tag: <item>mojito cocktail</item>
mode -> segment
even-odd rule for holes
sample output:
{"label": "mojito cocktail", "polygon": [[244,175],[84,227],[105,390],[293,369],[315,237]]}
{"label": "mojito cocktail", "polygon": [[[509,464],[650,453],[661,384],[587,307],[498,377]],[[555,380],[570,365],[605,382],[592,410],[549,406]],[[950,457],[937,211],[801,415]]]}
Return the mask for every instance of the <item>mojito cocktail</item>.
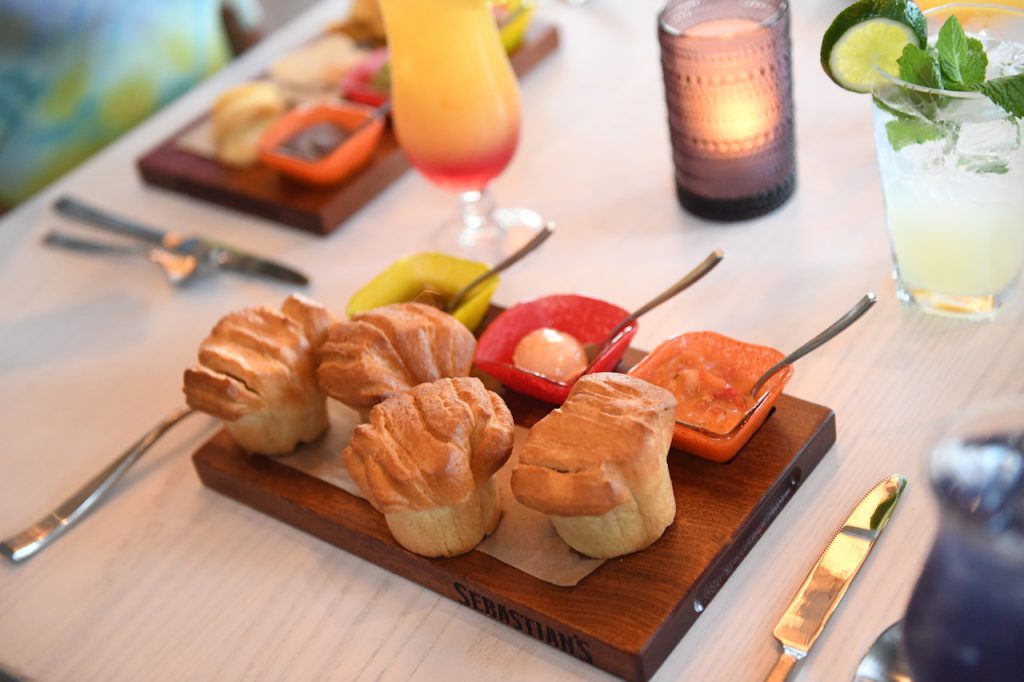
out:
{"label": "mojito cocktail", "polygon": [[[928,88],[890,76],[873,89],[875,135],[893,256],[897,295],[903,301],[940,314],[985,318],[995,314],[1017,287],[1024,264],[1024,128],[1021,121],[981,93]],[[987,6],[958,13],[967,36],[983,43],[988,59],[986,78],[993,79],[1024,73],[1024,12]],[[925,13],[934,35],[957,6],[945,6]]]}
{"label": "mojito cocktail", "polygon": [[885,200],[897,295],[904,303],[934,313],[977,319],[992,318],[1017,289],[1024,263],[1024,10],[993,4],[949,4],[923,11],[911,0],[859,0],[839,13],[822,38],[821,63],[828,76],[844,89],[873,95],[875,136]]}

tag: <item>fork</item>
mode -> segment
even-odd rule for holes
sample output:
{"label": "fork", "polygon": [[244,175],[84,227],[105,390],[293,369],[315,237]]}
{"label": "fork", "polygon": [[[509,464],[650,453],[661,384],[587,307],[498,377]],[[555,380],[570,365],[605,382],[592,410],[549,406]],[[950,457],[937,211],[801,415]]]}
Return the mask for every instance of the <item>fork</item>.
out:
{"label": "fork", "polygon": [[55,231],[49,231],[42,239],[45,244],[76,251],[94,253],[105,253],[121,255],[142,256],[160,267],[169,281],[174,285],[182,285],[194,278],[202,269],[195,255],[188,253],[176,253],[162,248],[140,244],[136,245],[118,244],[96,240],[86,239]]}

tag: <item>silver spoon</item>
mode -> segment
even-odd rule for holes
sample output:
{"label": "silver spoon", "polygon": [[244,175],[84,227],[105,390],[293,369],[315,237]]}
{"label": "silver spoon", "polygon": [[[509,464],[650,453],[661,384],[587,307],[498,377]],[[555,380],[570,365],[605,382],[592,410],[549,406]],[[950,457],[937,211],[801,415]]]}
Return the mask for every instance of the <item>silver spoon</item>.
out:
{"label": "silver spoon", "polygon": [[56,231],[50,231],[43,238],[44,244],[82,252],[142,256],[160,267],[169,281],[175,285],[181,285],[192,279],[200,270],[200,264],[195,256],[187,253],[177,253],[148,245],[126,245],[80,238]]}
{"label": "silver spoon", "polygon": [[96,504],[105,496],[117,481],[164,433],[184,418],[193,413],[192,409],[185,407],[175,411],[147,432],[114,461],[40,521],[0,543],[0,552],[13,562],[19,562],[32,556],[45,547],[76,523]]}
{"label": "silver spoon", "polygon": [[[716,249],[697,266],[681,279],[620,321],[600,344],[584,344],[584,349],[589,361],[580,376],[587,375],[604,353],[621,335],[624,330],[643,315],[674,297],[701,279],[719,264],[724,257],[723,249]],[[557,386],[564,387],[570,386],[572,382],[565,382],[552,379],[532,370],[514,367],[519,371],[535,376]]]}
{"label": "silver spoon", "polygon": [[554,233],[554,222],[547,222],[539,232],[529,241],[512,254],[472,280],[454,294],[451,298],[446,301],[443,293],[429,288],[422,290],[411,301],[424,304],[439,308],[450,314],[454,312],[477,287],[494,276],[507,269],[535,250]]}
{"label": "silver spoon", "polygon": [[913,682],[903,646],[903,621],[897,621],[884,631],[874,642],[864,656],[856,670],[853,682]]}
{"label": "silver spoon", "polygon": [[795,350],[764,372],[760,378],[755,382],[750,391],[751,396],[756,395],[766,382],[780,370],[820,347],[846,329],[856,321],[872,307],[877,301],[877,296],[872,292],[868,292],[851,309],[835,322],[816,336]]}
{"label": "silver spoon", "polygon": [[444,307],[445,312],[451,313],[458,308],[466,297],[478,286],[492,277],[510,267],[535,250],[553,234],[554,223],[548,221],[535,236],[518,250],[483,273],[468,283],[453,296]]}
{"label": "silver spoon", "polygon": [[[753,385],[748,394],[755,397],[768,380],[782,369],[815,350],[848,328],[869,310],[877,301],[877,296],[872,292],[868,292],[848,311],[831,325],[807,342],[789,354],[762,374]],[[732,430],[740,428],[767,398],[770,393],[764,393],[746,412],[743,417]],[[704,427],[677,419],[675,423],[698,431],[720,437],[727,434],[707,429]]]}

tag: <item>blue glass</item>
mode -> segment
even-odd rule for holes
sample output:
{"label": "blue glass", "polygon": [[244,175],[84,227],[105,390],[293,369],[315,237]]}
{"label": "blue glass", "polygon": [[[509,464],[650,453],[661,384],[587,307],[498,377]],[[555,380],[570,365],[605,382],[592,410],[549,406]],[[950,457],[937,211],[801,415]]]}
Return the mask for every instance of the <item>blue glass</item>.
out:
{"label": "blue glass", "polygon": [[905,619],[905,645],[915,682],[981,680],[992,682],[1024,679],[1024,401],[1017,400],[975,415],[959,425],[934,450],[930,459],[932,486],[940,505],[941,515],[938,535],[912,596]]}

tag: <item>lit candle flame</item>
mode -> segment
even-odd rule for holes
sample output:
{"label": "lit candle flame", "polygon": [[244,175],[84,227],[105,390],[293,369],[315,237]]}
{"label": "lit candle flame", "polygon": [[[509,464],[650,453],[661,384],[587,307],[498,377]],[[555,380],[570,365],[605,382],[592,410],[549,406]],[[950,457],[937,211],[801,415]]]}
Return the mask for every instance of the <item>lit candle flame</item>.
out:
{"label": "lit candle flame", "polygon": [[[765,71],[760,52],[739,52],[724,70],[722,64],[716,63],[712,74],[702,74],[702,80],[711,84],[703,98],[695,98],[691,105],[703,106],[704,110],[699,112],[710,149],[718,155],[730,157],[743,156],[758,152],[771,138],[772,133],[779,123],[779,112],[774,103],[778,98],[771,78]],[[688,29],[685,34],[692,37],[725,39],[741,35],[748,40],[751,33],[764,30],[756,20],[738,18],[728,18],[701,22]]]}

